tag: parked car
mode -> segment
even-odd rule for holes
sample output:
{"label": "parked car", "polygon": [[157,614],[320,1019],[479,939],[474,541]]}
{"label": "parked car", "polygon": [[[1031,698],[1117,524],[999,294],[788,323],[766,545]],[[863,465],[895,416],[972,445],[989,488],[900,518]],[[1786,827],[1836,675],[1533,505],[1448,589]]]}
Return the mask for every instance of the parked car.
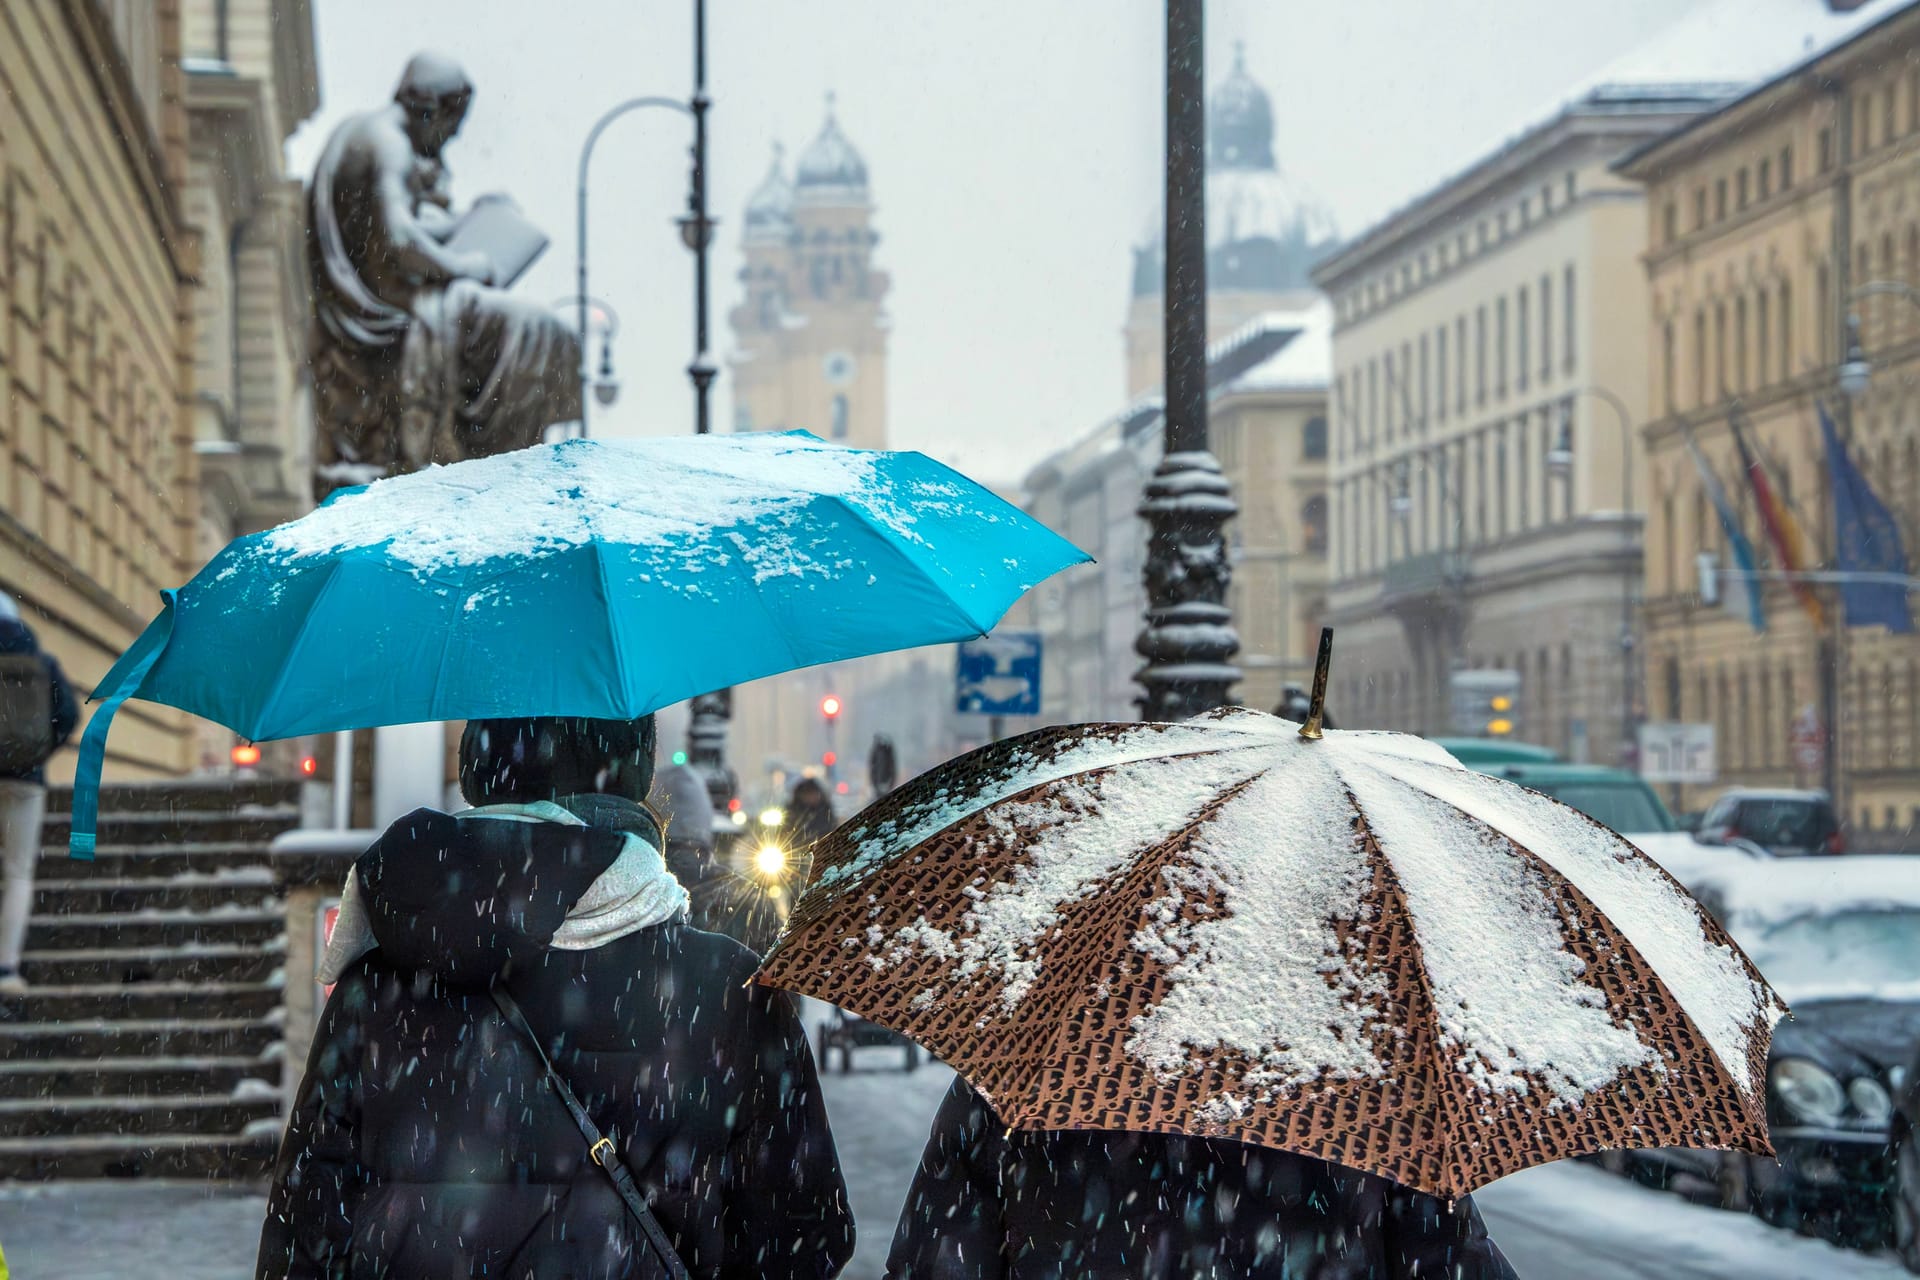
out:
{"label": "parked car", "polygon": [[1521,762],[1466,763],[1476,771],[1505,778],[1566,803],[1622,834],[1674,832],[1676,824],[1653,788],[1636,774],[1600,766],[1554,762]]}
{"label": "parked car", "polygon": [[1911,1145],[1912,1108],[1896,1116],[1893,1099],[1920,1046],[1920,861],[1891,856],[1841,856],[1812,860],[1768,860],[1708,876],[1695,888],[1696,898],[1724,924],[1793,1011],[1774,1031],[1769,1059],[1767,1113],[1777,1159],[1736,1153],[1661,1151],[1645,1155],[1712,1181],[1729,1201],[1745,1198],[1763,1219],[1851,1247],[1879,1248],[1890,1240],[1896,1195],[1893,1140]]}
{"label": "parked car", "polygon": [[1534,744],[1499,738],[1436,737],[1429,740],[1445,749],[1463,764],[1476,769],[1482,764],[1531,763],[1553,763],[1561,760],[1559,754],[1550,748]]}
{"label": "parked car", "polygon": [[1735,788],[1721,795],[1703,816],[1696,836],[1704,843],[1718,843],[1735,837],[1753,841],[1778,857],[1841,854],[1845,852],[1844,836],[1832,801],[1824,791],[1800,790],[1766,790]]}
{"label": "parked car", "polygon": [[1771,858],[1765,850],[1745,840],[1734,839],[1715,845],[1703,845],[1684,831],[1627,833],[1626,838],[1665,870],[1690,892],[1699,884],[1717,874]]}

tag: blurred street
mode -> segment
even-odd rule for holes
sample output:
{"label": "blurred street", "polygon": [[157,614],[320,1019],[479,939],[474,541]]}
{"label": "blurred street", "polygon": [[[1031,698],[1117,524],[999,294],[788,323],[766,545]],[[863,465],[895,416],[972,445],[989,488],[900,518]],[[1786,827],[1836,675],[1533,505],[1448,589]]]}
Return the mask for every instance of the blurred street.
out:
{"label": "blurred street", "polygon": [[[1477,1197],[1491,1232],[1525,1280],[1804,1280],[1804,1276],[1897,1278],[1906,1274],[1890,1256],[1865,1257],[1767,1227],[1756,1219],[1710,1209],[1637,1186],[1590,1167],[1561,1164],[1506,1178]],[[164,1258],[167,1280],[245,1280],[250,1274],[264,1200],[258,1189],[189,1182],[129,1180],[79,1183],[13,1184],[0,1188],[0,1239],[16,1280],[119,1280],[151,1273],[156,1259]],[[880,1280],[892,1232],[931,1119],[953,1076],[943,1065],[923,1066],[909,1076],[899,1071],[897,1050],[860,1050],[852,1075],[829,1069],[822,1077],[860,1236],[858,1249],[844,1280]]]}

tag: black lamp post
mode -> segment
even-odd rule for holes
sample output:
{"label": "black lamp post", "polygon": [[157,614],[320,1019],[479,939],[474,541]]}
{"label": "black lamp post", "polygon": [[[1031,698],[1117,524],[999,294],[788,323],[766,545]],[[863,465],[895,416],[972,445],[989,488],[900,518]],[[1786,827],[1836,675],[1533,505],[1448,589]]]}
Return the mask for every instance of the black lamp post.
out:
{"label": "black lamp post", "polygon": [[1149,545],[1144,577],[1148,601],[1146,624],[1135,645],[1145,662],[1134,678],[1144,689],[1138,702],[1145,720],[1182,720],[1226,704],[1241,672],[1230,661],[1240,648],[1225,601],[1231,573],[1222,527],[1237,511],[1228,484],[1207,444],[1207,244],[1205,226],[1205,165],[1204,0],[1167,0],[1165,204],[1163,314],[1165,365],[1165,455],[1147,485],[1139,511],[1149,525]]}

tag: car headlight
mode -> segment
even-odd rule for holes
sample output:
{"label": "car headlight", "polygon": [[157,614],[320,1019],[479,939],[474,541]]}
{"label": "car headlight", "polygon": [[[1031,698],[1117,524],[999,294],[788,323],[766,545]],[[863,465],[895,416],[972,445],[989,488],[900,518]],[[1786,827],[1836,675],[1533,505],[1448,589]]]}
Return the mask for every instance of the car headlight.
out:
{"label": "car headlight", "polygon": [[754,860],[756,869],[762,874],[771,877],[780,875],[785,871],[787,864],[787,854],[779,845],[769,843],[761,846],[756,852]]}
{"label": "car headlight", "polygon": [[1849,1081],[1846,1088],[1847,1096],[1861,1116],[1875,1127],[1885,1125],[1890,1121],[1893,1107],[1889,1094],[1879,1081],[1867,1076],[1859,1076]]}
{"label": "car headlight", "polygon": [[1806,1058],[1787,1058],[1776,1063],[1769,1074],[1773,1090],[1790,1113],[1801,1120],[1824,1124],[1837,1123],[1844,1112],[1847,1095],[1840,1082],[1831,1072]]}
{"label": "car headlight", "polygon": [[778,807],[769,807],[762,810],[758,819],[761,826],[771,828],[780,826],[785,820],[784,811]]}

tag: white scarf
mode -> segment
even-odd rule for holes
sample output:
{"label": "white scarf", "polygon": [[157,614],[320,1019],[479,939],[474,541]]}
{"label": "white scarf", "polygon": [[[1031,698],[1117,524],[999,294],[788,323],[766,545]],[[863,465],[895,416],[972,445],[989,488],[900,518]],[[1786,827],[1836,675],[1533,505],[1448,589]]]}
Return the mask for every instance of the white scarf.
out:
{"label": "white scarf", "polygon": [[[588,951],[686,912],[691,896],[668,869],[661,852],[641,835],[627,832],[622,851],[573,906],[550,942],[554,949]],[[317,976],[322,984],[333,985],[352,963],[377,945],[356,873],[351,869],[342,892],[338,917]],[[583,819],[556,804],[544,801],[527,804],[498,804],[464,811],[460,817],[587,826]]]}

